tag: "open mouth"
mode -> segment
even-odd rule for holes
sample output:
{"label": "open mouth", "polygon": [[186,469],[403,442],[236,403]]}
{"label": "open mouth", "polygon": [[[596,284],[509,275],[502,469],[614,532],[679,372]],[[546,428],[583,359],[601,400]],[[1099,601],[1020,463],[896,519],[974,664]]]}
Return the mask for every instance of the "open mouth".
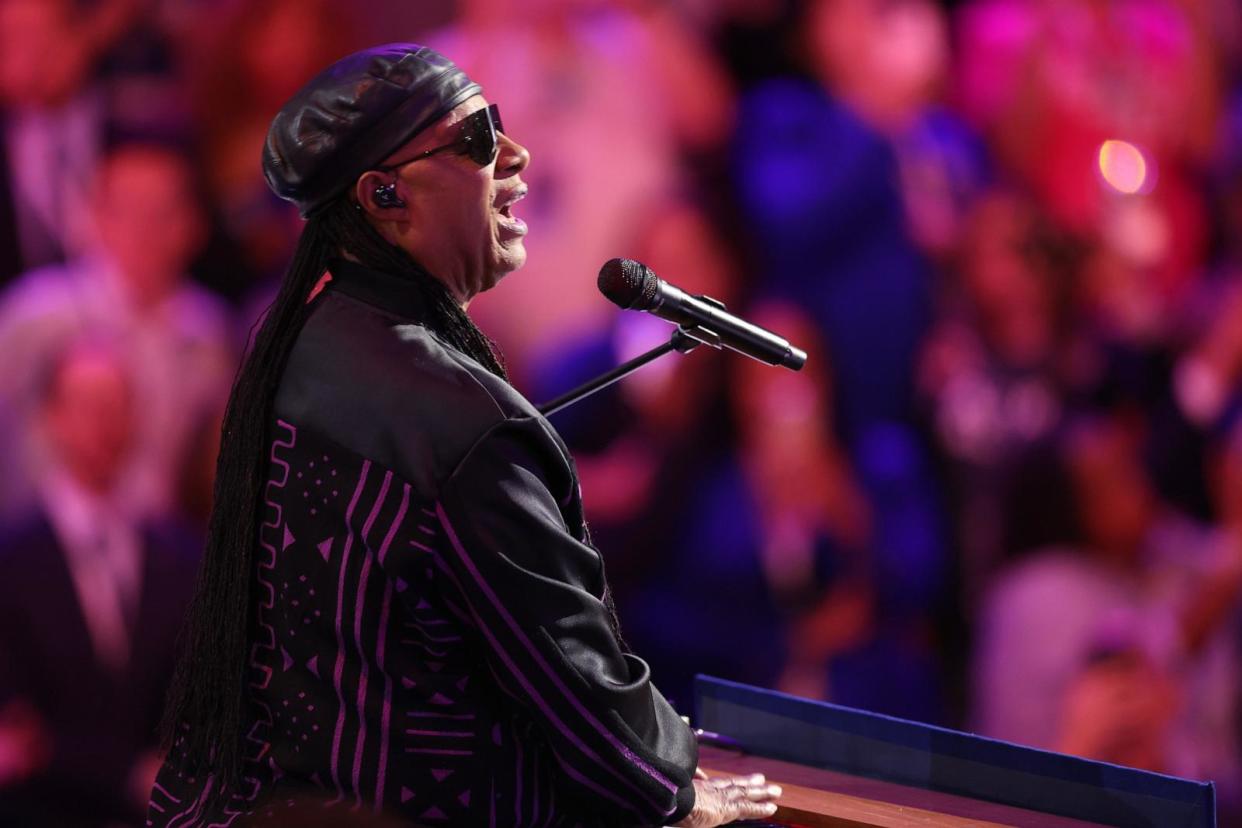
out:
{"label": "open mouth", "polygon": [[515,189],[509,193],[499,208],[500,213],[507,218],[513,218],[512,207],[527,195],[527,189],[524,185]]}
{"label": "open mouth", "polygon": [[527,229],[525,222],[513,215],[513,206],[527,195],[527,189],[524,185],[510,192],[498,207],[498,212],[502,219],[502,223],[507,231],[515,235],[524,235]]}

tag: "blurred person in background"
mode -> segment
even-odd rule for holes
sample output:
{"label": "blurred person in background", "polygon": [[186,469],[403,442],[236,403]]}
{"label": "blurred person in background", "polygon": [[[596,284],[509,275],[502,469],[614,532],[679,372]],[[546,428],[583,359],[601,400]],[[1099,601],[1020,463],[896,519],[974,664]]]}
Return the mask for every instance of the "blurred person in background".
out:
{"label": "blurred person in background", "polygon": [[757,324],[782,331],[809,351],[807,366],[798,373],[778,372],[751,360],[726,354],[730,411],[710,410],[707,414],[719,420],[728,415],[736,427],[735,451],[720,451],[700,458],[694,484],[677,494],[678,521],[648,554],[652,559],[644,579],[622,607],[626,637],[644,650],[676,699],[690,700],[693,675],[700,672],[823,698],[833,696],[828,687],[828,661],[871,634],[873,594],[870,577],[871,509],[831,428],[831,391],[823,352],[806,317],[790,306],[770,305],[747,314]]}
{"label": "blurred person in background", "polygon": [[110,150],[93,177],[89,202],[96,235],[89,253],[67,264],[33,271],[11,285],[0,299],[0,351],[10,357],[0,368],[0,411],[15,419],[5,434],[7,456],[19,460],[2,484],[5,495],[0,508],[11,514],[27,500],[47,452],[30,426],[33,399],[32,368],[73,334],[88,326],[112,332],[132,364],[139,436],[119,485],[136,513],[158,517],[176,509],[174,484],[194,431],[222,408],[233,372],[229,319],[219,299],[186,281],[186,265],[202,241],[202,215],[192,172],[181,153],[159,145],[129,144]]}
{"label": "blurred person in background", "polygon": [[[1218,794],[1224,823],[1242,822],[1242,657],[1242,616],[1237,598],[1242,575],[1242,409],[1240,405],[1213,433],[1207,448],[1205,461],[1207,484],[1212,503],[1213,539],[1219,560],[1186,623],[1192,648],[1203,648],[1214,636],[1230,639],[1235,650],[1216,656],[1215,673],[1204,673],[1204,678],[1189,689],[1191,693],[1208,697],[1214,709],[1231,712],[1234,740],[1217,738],[1209,730],[1216,722],[1205,720],[1200,735],[1215,753],[1204,761],[1205,766],[1221,768]],[[1219,624],[1223,631],[1217,632],[1217,616],[1224,617]]]}
{"label": "blurred person in background", "polygon": [[138,823],[158,762],[156,725],[173,662],[175,635],[189,597],[197,561],[196,539],[167,524],[147,524],[136,519],[118,486],[140,433],[132,373],[120,350],[107,337],[83,336],[79,336],[42,362],[37,413],[38,426],[51,450],[35,509],[0,538],[0,758],[0,821],[6,824],[94,826]]}
{"label": "blurred person in background", "polygon": [[80,4],[69,0],[5,0],[0,3],[0,253],[0,285],[25,270],[70,259],[81,252],[89,234],[89,217],[85,206],[86,185],[100,151],[114,102],[97,82],[100,62],[131,28],[145,5],[144,0],[103,0]]}
{"label": "blurred person in background", "polygon": [[[812,359],[800,373],[775,372],[756,362],[726,354],[728,409],[721,411],[715,397],[702,398],[704,422],[730,420],[735,437],[727,442],[722,432],[695,460],[695,468],[663,471],[655,483],[671,502],[645,510],[634,520],[645,525],[649,513],[675,512],[676,519],[662,522],[663,532],[625,550],[627,555],[642,555],[647,562],[630,591],[617,596],[628,639],[647,653],[675,699],[689,700],[693,675],[700,672],[896,714],[939,719],[932,641],[910,633],[909,617],[921,614],[917,598],[901,590],[910,581],[937,583],[922,561],[905,555],[922,535],[887,496],[881,474],[864,481],[834,431],[829,365],[814,324],[795,306],[778,303],[763,305],[748,316],[808,347]],[[680,490],[664,488],[668,477],[682,482]],[[890,524],[877,530],[877,514]],[[885,687],[908,689],[886,694]]]}
{"label": "blurred person in background", "polygon": [[540,0],[519,5],[501,0],[471,0],[460,5],[459,24],[429,36],[430,43],[450,55],[506,104],[506,122],[519,133],[541,163],[532,169],[531,190],[523,210],[542,230],[530,238],[531,262],[519,284],[505,283],[477,303],[475,314],[511,360],[510,370],[519,378],[531,352],[562,339],[571,339],[604,324],[608,308],[595,288],[597,270],[642,229],[644,208],[662,195],[676,193],[685,184],[683,157],[705,155],[722,146],[731,124],[732,100],[727,80],[700,36],[667,4],[588,0]]}
{"label": "blurred person in background", "polygon": [[[936,95],[946,51],[944,26],[936,7],[924,2],[877,3],[870,0],[809,0],[798,4],[797,48],[806,75],[768,79],[743,94],[732,148],[738,201],[763,290],[808,311],[832,356],[834,415],[831,424],[872,496],[879,498],[876,527],[892,534],[878,545],[882,572],[899,576],[880,582],[896,588],[890,608],[909,600],[912,617],[920,617],[938,600],[944,585],[943,523],[923,439],[915,432],[915,365],[933,316],[936,281],[931,254],[950,250],[956,243],[959,204],[953,201],[955,168],[938,149],[922,156],[928,145],[902,143],[926,118]],[[939,169],[925,195],[948,212],[916,233],[901,170],[926,164]],[[928,693],[929,706],[911,715],[936,718],[938,705]],[[927,652],[935,647],[926,640],[913,648]],[[954,148],[961,129],[947,132]]]}
{"label": "blurred person in background", "polygon": [[929,258],[941,262],[956,252],[970,208],[988,176],[988,157],[981,141],[953,109],[945,105],[950,77],[950,48],[947,16],[935,0],[808,0],[802,4],[800,50],[811,75],[847,108],[890,144],[894,156],[909,236]]}
{"label": "blurred person in background", "polygon": [[776,303],[757,310],[772,328],[811,344],[817,355],[818,368],[795,383],[786,372],[761,372],[755,362],[738,363],[732,395],[739,436],[739,456],[758,508],[764,571],[789,616],[788,657],[779,682],[782,689],[883,713],[932,722],[944,721],[936,639],[930,619],[943,594],[945,564],[938,503],[927,495],[931,481],[919,447],[905,428],[872,428],[855,447],[844,445],[837,430],[832,360],[810,316],[795,306]]}
{"label": "blurred person in background", "polygon": [[974,666],[974,724],[984,735],[1192,778],[1216,780],[1225,792],[1238,777],[1237,712],[1239,684],[1237,608],[1242,579],[1242,547],[1233,522],[1239,492],[1231,454],[1220,455],[1217,495],[1221,496],[1221,529],[1209,532],[1172,512],[1157,499],[1140,457],[1141,422],[1127,415],[1108,413],[1077,418],[1067,430],[1061,451],[1082,534],[1077,548],[1043,550],[1010,568],[993,582],[978,618],[978,645]]}
{"label": "blurred person in background", "polygon": [[1197,335],[1180,353],[1173,375],[1173,394],[1184,418],[1202,431],[1210,432],[1220,427],[1226,418],[1242,404],[1242,279],[1235,277],[1221,283],[1205,297],[1212,303],[1211,309],[1199,319],[1200,325]]}
{"label": "blurred person in background", "polygon": [[939,318],[920,355],[917,382],[941,462],[949,510],[959,518],[955,527],[959,575],[968,606],[1012,549],[1013,515],[1007,511],[1025,476],[1033,470],[1026,462],[1044,451],[1060,424],[1065,403],[1070,326],[1069,275],[1064,265],[1066,252],[1035,203],[1015,189],[995,188],[980,199],[969,216],[959,254],[942,291]]}
{"label": "blurred person in background", "polygon": [[85,185],[98,153],[102,129],[102,102],[78,86],[83,79],[85,51],[80,38],[74,37],[73,4],[68,0],[5,0],[0,5],[0,252],[0,284],[26,269],[59,261],[80,250],[84,228]]}
{"label": "blurred person in background", "polygon": [[[815,73],[809,78],[778,78],[756,85],[742,97],[733,148],[735,180],[745,233],[757,252],[758,280],[766,289],[807,309],[816,320],[833,356],[840,428],[848,443],[855,441],[872,425],[907,421],[912,414],[914,361],[931,319],[932,273],[911,235],[898,179],[898,163],[890,142],[836,93],[833,75]],[[806,27],[821,6],[838,0],[811,0],[801,6],[806,54],[817,53],[816,32]]]}
{"label": "blurred person in background", "polygon": [[198,35],[201,60],[189,68],[204,176],[209,196],[222,221],[224,232],[239,245],[250,270],[262,283],[249,285],[232,282],[220,287],[244,300],[250,292],[261,291],[265,305],[295,244],[300,227],[295,210],[275,197],[253,170],[272,118],[284,102],[323,66],[349,52],[355,44],[349,19],[333,0],[251,0],[226,6],[214,19],[205,14]]}

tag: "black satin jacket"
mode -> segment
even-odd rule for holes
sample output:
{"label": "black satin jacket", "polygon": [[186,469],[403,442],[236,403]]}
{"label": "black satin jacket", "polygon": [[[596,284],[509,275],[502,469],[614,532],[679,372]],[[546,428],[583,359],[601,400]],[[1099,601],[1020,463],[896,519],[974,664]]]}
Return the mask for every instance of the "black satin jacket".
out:
{"label": "black satin jacket", "polygon": [[678,820],[691,809],[697,750],[692,734],[653,685],[646,664],[620,647],[603,600],[605,583],[602,559],[586,537],[578,480],[568,450],[549,423],[514,389],[419,325],[423,306],[408,281],[339,261],[295,346],[277,394],[265,517],[260,532],[258,633],[252,649],[252,726],[245,784],[223,804],[208,808],[214,780],[185,778],[166,764],[151,797],[148,825],[167,826],[222,824],[300,824],[296,809],[321,809],[429,825],[662,825]]}

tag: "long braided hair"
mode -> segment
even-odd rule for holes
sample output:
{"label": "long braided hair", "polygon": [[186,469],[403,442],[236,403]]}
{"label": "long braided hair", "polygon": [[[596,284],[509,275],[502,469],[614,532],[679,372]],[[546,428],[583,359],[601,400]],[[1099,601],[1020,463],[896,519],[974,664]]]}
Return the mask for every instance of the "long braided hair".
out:
{"label": "long braided hair", "polygon": [[408,253],[385,240],[347,196],[343,196],[307,221],[276,298],[268,308],[236,377],[224,417],[208,537],[187,620],[181,634],[178,662],[167,698],[161,730],[171,761],[185,773],[211,775],[217,794],[234,789],[240,779],[244,760],[242,738],[247,713],[248,651],[257,600],[254,572],[262,488],[268,469],[266,447],[276,391],[293,346],[309,314],[308,295],[326,270],[330,258],[346,254],[369,268],[408,278],[420,291],[429,315],[424,323],[441,338],[500,377],[508,379],[490,341],[471,321],[444,285],[421,268]]}

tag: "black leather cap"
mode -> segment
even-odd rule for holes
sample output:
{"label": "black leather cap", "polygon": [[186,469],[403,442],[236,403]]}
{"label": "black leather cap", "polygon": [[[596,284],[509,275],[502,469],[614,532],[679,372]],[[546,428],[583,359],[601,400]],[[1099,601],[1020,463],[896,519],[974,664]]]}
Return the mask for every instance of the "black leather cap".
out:
{"label": "black leather cap", "polygon": [[271,189],[281,198],[295,203],[305,219],[348,190],[362,173],[373,168],[409,140],[471,96],[481,92],[481,88],[445,56],[428,47],[407,43],[394,43],[364,50],[339,60],[310,81],[281,109],[270,126],[263,153],[263,173]]}

